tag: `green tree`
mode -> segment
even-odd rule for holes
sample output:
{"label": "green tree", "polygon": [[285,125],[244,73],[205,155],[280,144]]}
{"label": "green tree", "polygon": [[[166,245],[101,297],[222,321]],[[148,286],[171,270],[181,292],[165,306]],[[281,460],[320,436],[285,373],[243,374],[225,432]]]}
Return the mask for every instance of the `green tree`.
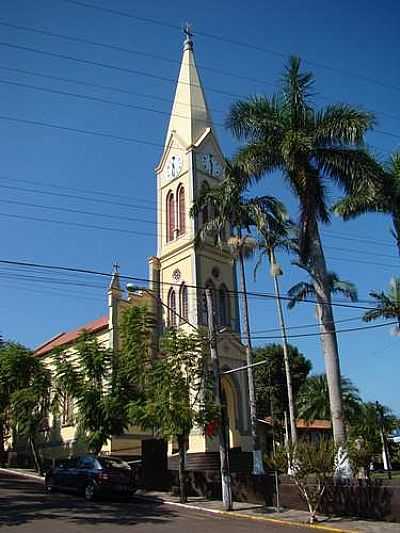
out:
{"label": "green tree", "polygon": [[[256,391],[257,405],[257,411],[259,417],[271,416],[271,401],[275,417],[282,419],[284,412],[288,410],[288,401],[286,372],[283,354],[283,347],[278,344],[270,344],[263,347],[259,347],[254,350],[254,361],[257,362],[267,360],[266,364],[258,366],[254,368],[254,375]],[[311,361],[306,358],[296,347],[288,344],[288,355],[291,372],[293,392],[294,399],[298,393],[304,383],[312,367]]]}
{"label": "green tree", "polygon": [[86,437],[89,450],[97,454],[111,436],[122,434],[128,427],[130,422],[128,404],[135,399],[143,399],[143,367],[150,358],[150,349],[151,329],[153,324],[152,317],[145,306],[135,306],[121,316],[121,346],[117,353],[113,353],[101,344],[96,337],[87,332],[83,332],[77,341],[74,355],[67,355],[60,349],[55,354],[56,369],[55,382],[58,398],[64,393],[73,398],[76,408],[76,419],[79,433]]}
{"label": "green tree", "polygon": [[250,235],[251,227],[255,225],[255,221],[261,210],[271,225],[280,220],[285,207],[276,198],[269,196],[246,198],[247,185],[244,176],[243,168],[226,161],[224,172],[224,180],[218,185],[212,188],[206,187],[202,189],[191,210],[191,216],[196,217],[207,207],[210,211],[209,221],[201,226],[199,236],[202,240],[207,240],[207,237],[213,236],[217,243],[225,250],[229,250],[238,265],[242,303],[242,319],[246,352],[251,428],[253,443],[253,456],[254,472],[261,468],[261,453],[257,430],[256,400],[255,396],[252,365],[253,361],[247,289],[245,270],[245,259],[252,256],[256,246],[256,242]]}
{"label": "green tree", "polygon": [[301,71],[299,58],[292,57],[285,71],[280,92],[271,98],[259,96],[240,101],[233,105],[227,119],[227,126],[238,139],[247,143],[237,154],[237,162],[245,168],[246,173],[257,181],[265,174],[279,170],[299,201],[300,252],[304,264],[311,262],[315,276],[313,280],[318,301],[322,306],[321,326],[324,340],[324,354],[329,390],[335,440],[337,444],[345,442],[345,433],[340,386],[340,371],[338,347],[332,310],[328,271],[320,237],[319,225],[330,222],[327,185],[329,181],[343,188],[347,194],[354,192],[361,181],[378,179],[381,175],[380,167],[367,152],[363,144],[365,132],[374,125],[374,115],[348,105],[331,105],[323,109],[315,109],[312,102],[313,78],[311,73]]}
{"label": "green tree", "polygon": [[286,449],[281,447],[278,452],[271,458],[270,462],[273,468],[285,472],[289,472],[290,477],[294,480],[300,494],[305,501],[308,507],[310,524],[315,523],[322,499],[326,490],[328,481],[332,479],[335,468],[335,449],[332,440],[328,439],[321,439],[316,442],[301,441],[295,446],[290,446]]}
{"label": "green tree", "polygon": [[376,307],[366,312],[363,317],[363,320],[367,322],[381,318],[397,320],[399,329],[400,327],[400,278],[391,278],[388,292],[370,292],[370,296],[376,300]]}
{"label": "green tree", "polygon": [[[313,420],[317,419],[330,420],[331,418],[328,383],[325,373],[308,377],[299,391],[297,398],[297,404],[298,416],[306,420]],[[358,390],[348,378],[341,377],[341,386],[345,420],[350,424],[359,419],[362,407],[362,403]]]}
{"label": "green tree", "polygon": [[391,232],[396,242],[397,249],[400,256],[400,152],[395,152],[384,167],[383,180],[379,183],[366,183],[364,187],[359,187],[355,194],[351,194],[346,197],[337,203],[334,208],[335,212],[347,220],[354,218],[366,213],[373,213],[375,212],[387,214],[392,218],[393,227]]}
{"label": "green tree", "polygon": [[51,384],[50,373],[39,359],[33,355],[29,349],[17,343],[5,342],[0,349],[0,414],[2,450],[4,453],[4,435],[7,427],[12,429],[16,438],[26,438],[30,446],[34,463],[37,471],[41,473],[41,462],[38,450],[38,438],[43,423],[49,413]]}
{"label": "green tree", "polygon": [[204,348],[204,340],[197,335],[190,335],[171,329],[161,339],[161,353],[142,369],[143,373],[142,377],[144,396],[139,400],[129,402],[129,410],[131,422],[145,430],[149,430],[160,438],[177,441],[179,453],[179,467],[180,497],[182,502],[186,502],[185,477],[185,453],[190,432],[194,426],[204,428],[207,423],[216,420],[217,412],[214,401],[213,387],[207,369],[207,361],[208,353]]}

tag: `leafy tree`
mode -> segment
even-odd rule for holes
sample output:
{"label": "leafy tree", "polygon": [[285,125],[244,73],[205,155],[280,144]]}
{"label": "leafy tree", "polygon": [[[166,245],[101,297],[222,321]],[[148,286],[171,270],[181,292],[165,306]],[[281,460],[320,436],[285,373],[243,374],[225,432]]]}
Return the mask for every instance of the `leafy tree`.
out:
{"label": "leafy tree", "polygon": [[143,367],[149,359],[152,319],[146,307],[136,306],[124,312],[121,318],[121,348],[116,354],[103,347],[96,337],[87,332],[83,332],[77,342],[74,355],[67,356],[62,349],[55,353],[56,370],[55,381],[58,399],[65,393],[75,400],[76,410],[77,432],[86,436],[89,450],[97,454],[111,436],[121,434],[128,428],[130,421],[128,406],[129,402],[142,397],[143,383]]}
{"label": "leafy tree", "polygon": [[[327,378],[325,374],[309,376],[299,391],[297,398],[297,402],[298,416],[306,420],[313,420],[317,419],[330,420],[331,416],[329,397],[329,392]],[[343,400],[344,412],[345,420],[351,424],[359,418],[362,408],[362,403],[358,390],[348,378],[342,377],[341,382],[341,388]]]}
{"label": "leafy tree", "polygon": [[399,255],[400,253],[400,152],[395,152],[387,163],[384,168],[384,178],[381,183],[366,183],[364,187],[360,187],[355,194],[349,195],[337,203],[334,208],[336,213],[342,216],[346,221],[366,213],[377,212],[387,214],[392,217],[393,227],[391,232],[396,242]]}
{"label": "leafy tree", "polygon": [[[259,347],[254,350],[254,362],[268,360],[267,364],[258,366],[254,368],[254,373],[257,403],[257,411],[259,417],[271,416],[271,401],[275,417],[282,419],[284,412],[288,410],[288,401],[286,371],[283,356],[283,346],[276,344],[270,344],[263,347]],[[288,345],[288,354],[292,380],[293,394],[295,399],[298,393],[304,383],[312,367],[311,361],[306,358],[295,346]]]}
{"label": "leafy tree", "polygon": [[322,331],[324,338],[324,354],[329,386],[330,400],[335,440],[338,445],[345,441],[345,435],[340,388],[340,375],[339,356],[332,309],[328,271],[320,237],[319,226],[330,222],[328,187],[329,181],[350,194],[358,190],[361,182],[364,187],[366,181],[381,180],[381,169],[366,150],[363,143],[366,131],[372,127],[375,120],[372,114],[351,106],[342,104],[331,105],[323,109],[312,107],[313,79],[312,73],[301,71],[300,58],[291,57],[285,71],[280,92],[271,98],[256,96],[233,104],[227,119],[227,126],[237,138],[247,144],[239,150],[236,160],[256,182],[264,175],[279,171],[298,199],[299,206],[300,252],[304,264],[311,263],[314,274],[313,283],[322,311],[321,315]]}
{"label": "leafy tree", "polygon": [[281,220],[281,214],[284,209],[283,205],[276,198],[269,196],[246,198],[247,185],[243,168],[226,161],[223,182],[211,188],[205,186],[201,191],[191,210],[191,216],[198,216],[205,207],[210,210],[209,220],[200,227],[199,237],[204,240],[211,235],[222,248],[229,249],[231,254],[238,263],[239,276],[242,301],[243,325],[246,353],[250,408],[251,428],[253,441],[254,465],[256,470],[258,464],[261,464],[259,440],[257,434],[256,402],[253,378],[252,362],[253,362],[246,280],[244,263],[246,258],[253,255],[256,243],[250,235],[251,227],[255,225],[256,218],[262,210],[264,217],[268,218],[271,226]]}
{"label": "leafy tree", "polygon": [[366,312],[363,317],[363,320],[367,322],[381,318],[397,320],[400,329],[400,278],[392,278],[390,282],[389,289],[386,293],[382,291],[379,293],[374,291],[369,294],[376,300],[376,308]]}
{"label": "leafy tree", "polygon": [[335,449],[333,443],[330,439],[321,439],[316,442],[300,441],[295,447],[281,448],[270,460],[271,465],[276,469],[285,472],[289,472],[308,508],[309,512],[309,521],[311,525],[317,521],[317,516],[323,496],[326,490],[327,482],[332,479],[335,468]]}
{"label": "leafy tree", "polygon": [[38,438],[44,419],[49,415],[50,401],[50,392],[51,386],[50,373],[39,359],[33,355],[31,351],[22,345],[15,343],[5,342],[0,349],[0,421],[2,428],[1,433],[2,449],[4,445],[3,438],[7,427],[12,428],[16,437],[26,438],[30,446],[36,470],[41,471],[41,463],[38,451]]}
{"label": "leafy tree", "polygon": [[207,353],[204,349],[204,340],[196,335],[188,335],[173,329],[166,332],[161,341],[161,351],[160,356],[151,360],[147,366],[142,369],[143,373],[142,379],[144,396],[139,400],[134,400],[129,403],[130,418],[133,423],[146,430],[150,430],[156,435],[164,439],[177,441],[179,453],[179,476],[181,501],[186,502],[186,495],[184,473],[186,443],[193,426],[204,427],[208,423],[215,420],[218,415],[213,399],[214,395],[211,381],[209,380],[206,362]]}

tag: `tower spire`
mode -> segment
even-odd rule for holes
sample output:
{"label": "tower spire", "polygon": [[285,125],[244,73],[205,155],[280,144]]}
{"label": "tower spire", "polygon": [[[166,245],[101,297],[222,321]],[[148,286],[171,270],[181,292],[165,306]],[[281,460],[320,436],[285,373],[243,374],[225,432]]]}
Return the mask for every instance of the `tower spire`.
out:
{"label": "tower spire", "polygon": [[192,29],[190,24],[186,23],[183,30],[185,36],[183,48],[183,54],[175,95],[172,111],[167,133],[166,142],[166,146],[168,144],[172,133],[176,133],[186,146],[187,149],[194,144],[204,133],[207,129],[212,128],[212,123],[205,96],[194,58],[192,37],[193,37]]}

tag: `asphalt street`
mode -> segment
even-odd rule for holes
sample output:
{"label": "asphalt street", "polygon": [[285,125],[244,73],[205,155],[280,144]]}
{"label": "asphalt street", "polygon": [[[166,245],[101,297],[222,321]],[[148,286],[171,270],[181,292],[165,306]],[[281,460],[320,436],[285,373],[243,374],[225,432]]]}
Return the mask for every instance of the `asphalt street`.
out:
{"label": "asphalt street", "polygon": [[290,527],[264,522],[258,522],[219,516],[183,509],[160,503],[144,502],[139,500],[86,502],[82,497],[64,493],[46,494],[41,483],[37,481],[0,473],[0,526],[8,533],[18,532],[43,533],[78,533],[94,532],[99,533],[156,532],[192,533],[209,532],[234,533],[271,532],[292,533],[310,532],[309,528]]}

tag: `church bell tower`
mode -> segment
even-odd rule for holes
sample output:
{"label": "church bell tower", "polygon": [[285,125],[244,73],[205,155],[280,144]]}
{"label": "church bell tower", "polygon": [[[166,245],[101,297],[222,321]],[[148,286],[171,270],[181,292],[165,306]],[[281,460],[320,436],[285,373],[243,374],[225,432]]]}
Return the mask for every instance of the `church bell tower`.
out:
{"label": "church bell tower", "polygon": [[178,313],[164,312],[163,321],[166,326],[184,326],[186,320],[195,326],[207,324],[204,303],[204,286],[214,289],[218,325],[238,332],[239,324],[237,297],[229,291],[236,290],[235,268],[231,256],[211,243],[196,243],[195,238],[201,224],[211,215],[206,208],[196,219],[190,218],[189,211],[201,187],[217,185],[224,177],[224,157],[218,142],[194,58],[192,37],[190,31],[186,29],[182,60],[162,157],[156,169],[157,177],[158,229],[158,252],[162,301]]}

